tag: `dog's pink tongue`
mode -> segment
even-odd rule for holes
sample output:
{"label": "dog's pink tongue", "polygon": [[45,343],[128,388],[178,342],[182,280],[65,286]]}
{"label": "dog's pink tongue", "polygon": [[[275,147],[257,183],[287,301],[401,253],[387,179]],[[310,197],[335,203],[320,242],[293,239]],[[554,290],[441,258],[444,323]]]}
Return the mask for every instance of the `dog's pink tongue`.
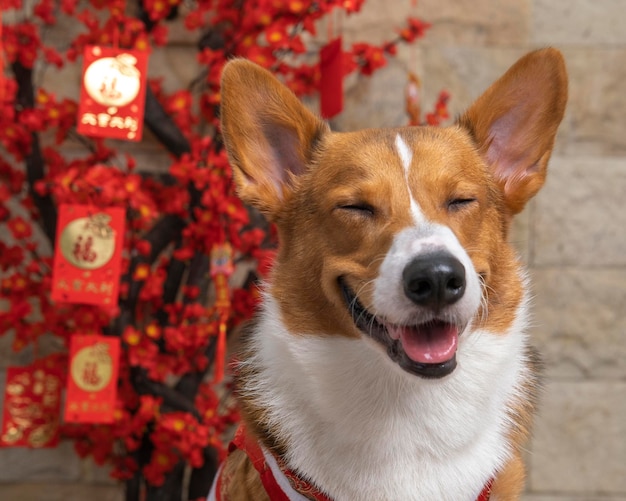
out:
{"label": "dog's pink tongue", "polygon": [[417,327],[398,327],[394,334],[398,335],[403,348],[408,357],[415,362],[429,364],[443,363],[451,359],[456,352],[458,340],[458,328],[451,324],[440,322],[434,322]]}

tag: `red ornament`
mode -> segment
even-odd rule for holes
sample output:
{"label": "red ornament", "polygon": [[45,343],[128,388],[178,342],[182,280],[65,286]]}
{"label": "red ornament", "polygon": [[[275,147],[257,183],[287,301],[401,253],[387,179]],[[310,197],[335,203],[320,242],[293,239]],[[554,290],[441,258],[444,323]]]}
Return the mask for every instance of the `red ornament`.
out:
{"label": "red ornament", "polygon": [[65,422],[94,423],[111,423],[114,419],[119,364],[120,342],[119,338],[94,335],[75,335],[71,337],[70,348],[70,356],[65,409]]}
{"label": "red ornament", "polygon": [[342,48],[342,38],[338,37],[322,48],[320,54],[320,103],[321,115],[325,118],[331,118],[339,113],[343,110],[343,92],[344,62]]}
{"label": "red ornament", "polygon": [[232,248],[230,244],[224,243],[213,248],[211,254],[211,275],[214,281],[216,294],[214,306],[219,319],[219,326],[217,343],[215,357],[215,382],[219,382],[223,379],[224,371],[224,363],[226,352],[226,345],[227,323],[230,313],[231,303],[228,279],[234,270],[232,259]]}
{"label": "red ornament", "polygon": [[421,82],[419,78],[416,74],[409,72],[407,84],[405,88],[405,107],[407,114],[409,117],[409,125],[414,126],[420,125],[421,121]]}
{"label": "red ornament", "polygon": [[102,209],[92,206],[62,204],[59,209],[57,236],[54,259],[51,299],[62,302],[103,305],[115,305],[118,297],[121,262],[121,254],[123,246],[125,215],[124,209],[114,207]]}
{"label": "red ornament", "polygon": [[0,437],[0,446],[9,447],[28,447],[32,448],[55,447],[59,440],[58,428],[61,397],[61,377],[58,372],[40,363],[34,366],[24,367],[8,367],[6,373],[6,383],[3,406],[3,419]]}
{"label": "red ornament", "polygon": [[148,53],[144,51],[130,50],[122,50],[114,47],[86,46],[84,53],[82,84],[77,123],[78,132],[87,136],[102,137],[139,141],[142,136],[145,101]]}

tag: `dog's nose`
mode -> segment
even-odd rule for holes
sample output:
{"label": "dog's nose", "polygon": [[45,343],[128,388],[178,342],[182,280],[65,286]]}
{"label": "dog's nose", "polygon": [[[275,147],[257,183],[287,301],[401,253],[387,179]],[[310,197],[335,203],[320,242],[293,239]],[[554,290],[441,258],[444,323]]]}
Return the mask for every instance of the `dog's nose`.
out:
{"label": "dog's nose", "polygon": [[406,296],[418,305],[428,307],[438,311],[444,307],[454,303],[462,297],[466,287],[465,268],[459,260],[447,252],[437,252],[416,258],[407,265],[403,272],[403,285]]}

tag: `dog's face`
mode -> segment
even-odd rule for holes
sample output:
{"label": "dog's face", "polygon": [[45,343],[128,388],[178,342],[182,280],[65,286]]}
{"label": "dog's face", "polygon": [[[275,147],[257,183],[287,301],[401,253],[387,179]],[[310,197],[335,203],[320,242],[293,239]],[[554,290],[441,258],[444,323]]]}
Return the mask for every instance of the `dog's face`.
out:
{"label": "dog's face", "polygon": [[[468,134],[456,129],[417,128],[374,130],[345,134],[332,134],[324,139],[310,174],[303,176],[278,218],[284,250],[277,269],[281,277],[275,281],[279,297],[293,294],[289,277],[297,278],[296,293],[305,298],[320,283],[322,297],[294,303],[293,318],[309,303],[324,304],[328,316],[328,301],[342,314],[332,313],[334,330],[346,335],[365,335],[375,340],[405,370],[425,376],[442,376],[454,369],[457,339],[476,314],[482,298],[481,277],[489,276],[491,257],[503,236],[498,209],[503,205],[496,186],[472,144]],[[293,327],[297,332],[308,331],[307,322]]]}
{"label": "dog's face", "polygon": [[558,123],[562,118],[566,96],[566,76],[559,52],[549,49],[527,55],[484,94],[453,127],[446,128],[416,127],[333,133],[301,105],[293,95],[264,70],[244,61],[231,62],[224,71],[222,119],[224,136],[242,199],[264,211],[279,229],[280,247],[269,291],[280,305],[283,323],[295,335],[335,335],[363,338],[374,343],[403,370],[422,377],[440,378],[455,370],[459,335],[479,325],[498,332],[506,329],[523,294],[513,254],[506,241],[510,220],[542,186]]}

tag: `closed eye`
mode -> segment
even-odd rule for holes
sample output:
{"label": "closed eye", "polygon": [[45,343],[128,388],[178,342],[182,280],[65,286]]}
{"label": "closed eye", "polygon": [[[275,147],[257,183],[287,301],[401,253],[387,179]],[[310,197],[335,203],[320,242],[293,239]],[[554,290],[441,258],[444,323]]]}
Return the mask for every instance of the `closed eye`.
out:
{"label": "closed eye", "polygon": [[459,210],[472,204],[478,200],[476,198],[468,197],[461,197],[459,198],[455,198],[448,201],[447,206],[448,210],[453,211]]}
{"label": "closed eye", "polygon": [[343,210],[355,212],[367,216],[375,216],[375,210],[373,206],[369,204],[365,203],[352,203],[350,204],[343,204],[338,206],[337,208]]}

